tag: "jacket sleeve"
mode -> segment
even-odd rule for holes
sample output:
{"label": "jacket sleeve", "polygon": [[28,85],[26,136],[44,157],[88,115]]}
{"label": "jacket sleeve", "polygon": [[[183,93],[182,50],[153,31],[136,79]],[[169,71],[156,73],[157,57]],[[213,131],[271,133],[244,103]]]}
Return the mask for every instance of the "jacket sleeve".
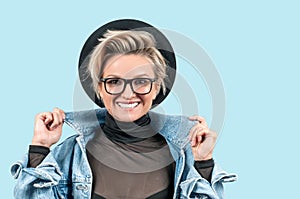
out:
{"label": "jacket sleeve", "polygon": [[237,174],[230,174],[221,169],[219,165],[216,163],[213,169],[212,174],[211,183],[201,176],[193,166],[194,160],[191,150],[187,149],[186,154],[185,171],[180,184],[181,192],[180,194],[181,198],[190,198],[213,199],[225,199],[224,192],[224,183],[228,182],[232,182],[237,180]]}
{"label": "jacket sleeve", "polygon": [[61,198],[59,193],[58,186],[56,186],[61,178],[62,174],[58,165],[51,152],[50,152],[42,162],[42,163],[35,168],[27,168],[28,160],[28,154],[25,155],[23,159],[19,161],[12,165],[11,169],[11,173],[16,180],[17,178],[17,182],[14,189],[14,197],[17,198],[27,199],[38,198]]}

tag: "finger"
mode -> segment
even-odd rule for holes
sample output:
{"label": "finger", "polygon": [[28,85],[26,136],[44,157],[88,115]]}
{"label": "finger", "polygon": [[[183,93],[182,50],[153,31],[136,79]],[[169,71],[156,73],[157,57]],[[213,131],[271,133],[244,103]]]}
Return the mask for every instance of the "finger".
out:
{"label": "finger", "polygon": [[196,125],[195,125],[190,129],[189,134],[189,140],[191,140],[193,136],[193,134],[197,132],[199,129],[199,127],[197,123]]}
{"label": "finger", "polygon": [[196,133],[193,134],[191,141],[191,145],[194,146],[198,145],[199,144],[205,139],[205,134],[206,136],[207,129],[203,129],[201,130],[200,130]]}
{"label": "finger", "polygon": [[217,139],[218,135],[217,132],[211,130],[209,131],[215,139],[216,137]]}
{"label": "finger", "polygon": [[198,132],[196,136],[195,137],[195,141],[196,139],[195,145],[201,145],[199,144],[203,141],[201,140],[204,140],[205,133],[203,132],[199,133]]}
{"label": "finger", "polygon": [[40,114],[40,118],[43,120],[45,125],[47,125],[53,121],[53,117],[51,112],[44,112]]}
{"label": "finger", "polygon": [[62,109],[54,108],[53,110],[53,114],[54,112],[57,116],[59,123],[63,123],[62,122],[64,118],[64,113],[60,110]]}
{"label": "finger", "polygon": [[218,134],[215,132],[209,129],[208,130],[206,134],[206,137],[211,137],[215,139],[217,138]]}
{"label": "finger", "polygon": [[204,125],[200,123],[195,124],[190,130],[189,139],[190,141],[191,139],[195,133],[196,133],[203,130],[203,129],[207,129],[207,126]]}
{"label": "finger", "polygon": [[201,116],[197,115],[192,115],[194,116],[190,116],[189,119],[193,121],[200,121],[198,122],[202,121],[200,122],[205,121],[205,118]]}
{"label": "finger", "polygon": [[188,137],[191,142],[195,136],[197,132],[201,131],[203,128],[200,124],[196,124],[198,125],[194,125],[190,130],[189,137]]}
{"label": "finger", "polygon": [[59,113],[55,112],[52,113],[53,117],[53,121],[51,125],[50,126],[50,130],[53,130],[58,127],[58,126],[62,124],[62,118]]}
{"label": "finger", "polygon": [[65,116],[64,111],[58,108],[54,108],[53,110],[53,114],[55,117],[55,121],[51,126],[52,129],[54,129],[61,125],[63,122],[65,118]]}
{"label": "finger", "polygon": [[193,121],[197,121],[202,124],[206,126],[207,126],[207,123],[205,119],[206,118],[196,115],[192,116],[190,116],[189,119]]}
{"label": "finger", "polygon": [[63,120],[65,119],[65,114],[63,110],[58,108],[54,108],[53,111],[54,112],[55,112],[59,113]]}

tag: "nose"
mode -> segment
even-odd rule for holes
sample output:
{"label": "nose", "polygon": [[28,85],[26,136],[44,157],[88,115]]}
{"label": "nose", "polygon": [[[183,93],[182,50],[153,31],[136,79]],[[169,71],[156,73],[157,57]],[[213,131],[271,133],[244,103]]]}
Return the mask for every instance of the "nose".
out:
{"label": "nose", "polygon": [[125,88],[121,95],[123,97],[127,99],[129,99],[135,95],[135,94],[132,89],[129,83],[125,85]]}

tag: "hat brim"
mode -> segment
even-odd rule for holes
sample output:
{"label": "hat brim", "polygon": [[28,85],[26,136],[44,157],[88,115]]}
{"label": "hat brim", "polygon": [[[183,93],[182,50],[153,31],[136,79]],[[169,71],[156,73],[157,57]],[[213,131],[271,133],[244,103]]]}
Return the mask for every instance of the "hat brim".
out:
{"label": "hat brim", "polygon": [[81,51],[79,60],[79,64],[78,68],[80,81],[84,90],[92,101],[94,101],[99,107],[104,107],[104,105],[100,99],[99,100],[97,96],[93,89],[92,84],[92,80],[90,76],[86,76],[87,67],[86,60],[91,53],[94,49],[99,43],[99,38],[102,38],[105,33],[109,30],[141,30],[145,31],[149,33],[153,36],[156,41],[157,45],[156,47],[160,52],[167,62],[168,67],[166,73],[167,73],[167,77],[165,81],[166,87],[166,91],[164,95],[162,89],[160,91],[157,96],[155,100],[153,100],[152,107],[153,108],[159,104],[167,97],[170,92],[175,80],[176,70],[176,60],[174,52],[172,47],[170,43],[166,37],[156,28],[149,24],[138,20],[132,19],[122,19],[110,22],[102,26],[92,33],[85,43]]}

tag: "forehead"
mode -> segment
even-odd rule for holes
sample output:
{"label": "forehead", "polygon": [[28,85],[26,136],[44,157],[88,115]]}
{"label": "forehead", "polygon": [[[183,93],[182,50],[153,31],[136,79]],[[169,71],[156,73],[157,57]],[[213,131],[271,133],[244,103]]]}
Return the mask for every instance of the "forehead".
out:
{"label": "forehead", "polygon": [[139,76],[148,76],[152,77],[154,76],[154,72],[153,68],[154,66],[150,59],[145,56],[139,55],[116,55],[109,59],[104,67],[103,73],[103,77],[112,76],[127,78]]}

